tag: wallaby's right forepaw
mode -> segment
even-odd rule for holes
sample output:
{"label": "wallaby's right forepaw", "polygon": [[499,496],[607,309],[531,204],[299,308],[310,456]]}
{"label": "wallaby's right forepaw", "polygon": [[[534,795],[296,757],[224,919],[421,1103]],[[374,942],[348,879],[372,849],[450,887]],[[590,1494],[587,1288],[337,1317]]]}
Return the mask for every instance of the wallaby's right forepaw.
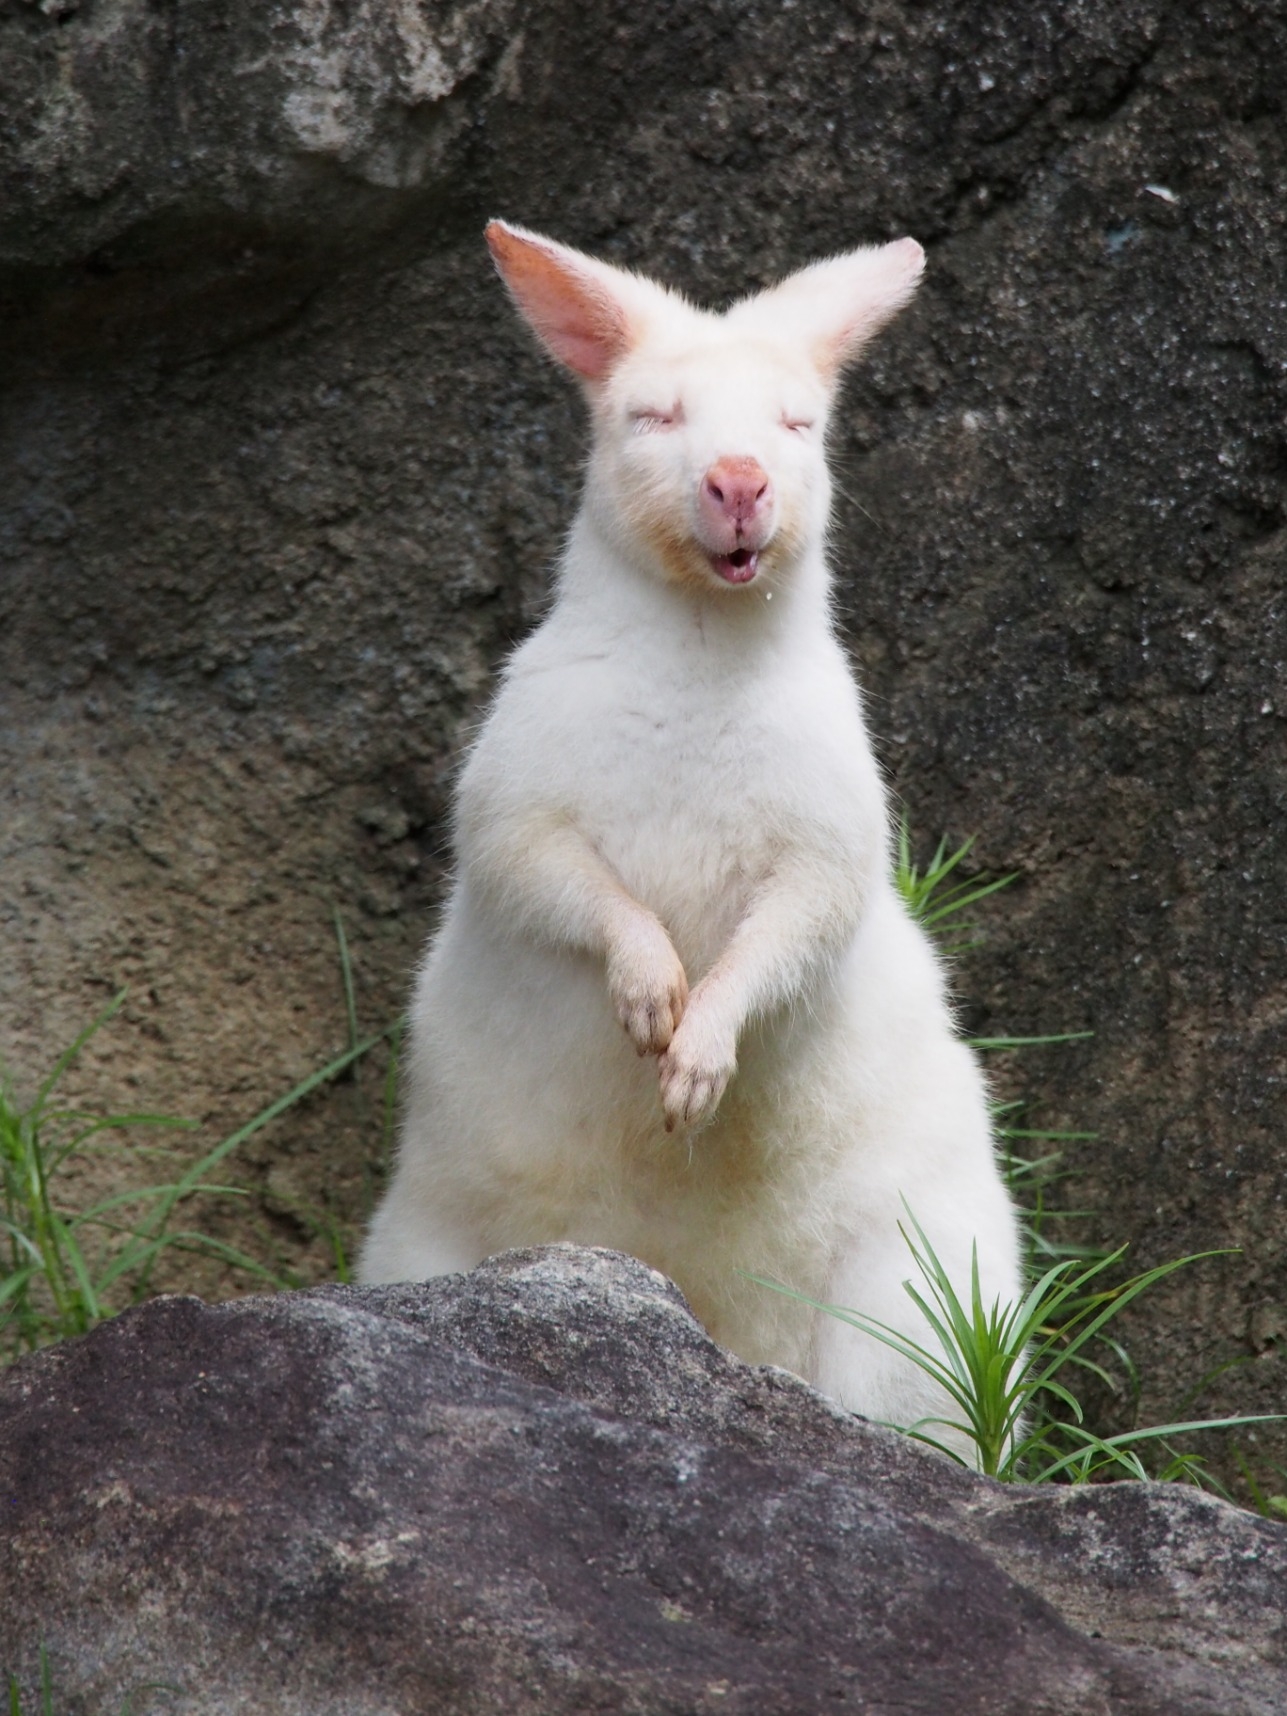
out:
{"label": "wallaby's right forepaw", "polygon": [[685,971],[664,929],[658,924],[635,931],[609,962],[608,979],[610,995],[619,1020],[640,1055],[660,1054],[667,1048],[683,1016],[688,997],[688,986]]}

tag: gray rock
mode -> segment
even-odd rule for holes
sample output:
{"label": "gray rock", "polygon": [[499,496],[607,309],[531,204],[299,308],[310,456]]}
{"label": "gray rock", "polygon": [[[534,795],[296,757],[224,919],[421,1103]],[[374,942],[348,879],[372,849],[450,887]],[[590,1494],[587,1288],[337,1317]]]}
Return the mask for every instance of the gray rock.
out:
{"label": "gray rock", "polygon": [[325,1289],[210,1307],[192,1298],[161,1299],[0,1376],[0,1664],[33,1689],[40,1641],[46,1644],[60,1709],[115,1712],[132,1687],[167,1682],[150,1707],[195,1716],[448,1712],[911,1712],[1038,1716],[1272,1716],[1287,1701],[1287,1531],[1192,1491],[1152,1484],[1028,1492],[979,1479],[893,1434],[842,1414],[787,1373],[747,1367],[711,1344],[665,1279],[621,1254],[560,1247],[505,1254],[468,1275],[402,1289]]}
{"label": "gray rock", "polygon": [[[846,0],[713,0],[700,6],[483,0],[454,8],[296,0],[233,8],[206,0],[11,0],[0,16],[0,1001],[5,1061],[32,1086],[101,998],[128,981],[128,1012],[82,1068],[77,1097],[201,1117],[210,1143],[339,1047],[345,1026],[329,913],[338,901],[348,922],[364,1024],[398,1013],[440,889],[449,772],[503,652],[530,622],[577,491],[578,408],[509,314],[479,241],[488,214],[520,219],[717,301],[838,246],[914,232],[930,250],[926,290],[855,379],[837,427],[839,604],[893,783],[921,840],[977,832],[976,861],[1022,879],[986,911],[987,942],[960,961],[967,1024],[983,1032],[1093,1031],[1000,1071],[1005,1093],[1040,1097],[1030,1119],[1098,1135],[1066,1146],[1070,1204],[1097,1212],[1079,1233],[1149,1263],[1219,1245],[1242,1253],[1173,1278],[1132,1312],[1126,1332],[1155,1419],[1221,1365],[1199,1411],[1274,1411],[1284,1401],[1283,1094],[1287,974],[1287,324],[1282,186],[1287,180],[1287,24],[1282,5],[1206,0],[853,6]],[[354,1222],[375,1168],[374,1126],[350,1090],[256,1140],[245,1162],[289,1259],[312,1279],[330,1257],[287,1212],[302,1197]],[[1262,1481],[1287,1461],[1287,1436],[1264,1429],[1241,1440]],[[171,1283],[225,1290],[219,1272],[196,1264]],[[259,1248],[254,1210],[225,1237]]]}
{"label": "gray rock", "polygon": [[355,238],[386,219],[400,192],[441,190],[455,134],[470,124],[471,107],[451,99],[486,66],[493,66],[512,37],[516,0],[487,0],[430,10],[361,0],[344,7],[293,0],[236,14],[186,0],[160,11],[142,0],[17,0],[0,22],[0,104],[6,116],[2,158],[8,195],[0,219],[0,262],[11,268],[77,267],[119,242],[139,253],[149,234],[179,229],[241,222],[247,239],[256,226],[276,229],[276,239]]}

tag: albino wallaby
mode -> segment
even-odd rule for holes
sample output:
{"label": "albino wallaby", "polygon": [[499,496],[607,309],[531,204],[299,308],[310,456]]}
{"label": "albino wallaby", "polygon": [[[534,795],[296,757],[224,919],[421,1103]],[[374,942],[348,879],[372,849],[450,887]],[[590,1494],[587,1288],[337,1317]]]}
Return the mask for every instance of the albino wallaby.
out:
{"label": "albino wallaby", "polygon": [[956,1038],[936,957],[892,886],[886,801],[850,671],[828,615],[826,424],[842,369],[915,292],[924,253],[912,239],[838,255],[713,315],[653,283],[497,220],[486,238],[515,303],[552,354],[581,380],[594,425],[583,499],[559,566],[556,600],[542,624],[513,655],[459,780],[455,820],[457,874],[417,984],[407,1053],[407,1109],[395,1177],[370,1229],[360,1272],[368,1283],[465,1270],[498,1249],[567,1240],[630,1251],[676,1279],[710,1332],[746,1360],[784,1365],[866,1416],[906,1424],[946,1406],[920,1371],[869,1336],[746,1279],[748,1269],[933,1341],[901,1285],[913,1270],[899,1227],[904,1197],[964,1293],[975,1243],[986,1299],[1019,1295],[1015,1217],[994,1160],[985,1087],[970,1051]]}

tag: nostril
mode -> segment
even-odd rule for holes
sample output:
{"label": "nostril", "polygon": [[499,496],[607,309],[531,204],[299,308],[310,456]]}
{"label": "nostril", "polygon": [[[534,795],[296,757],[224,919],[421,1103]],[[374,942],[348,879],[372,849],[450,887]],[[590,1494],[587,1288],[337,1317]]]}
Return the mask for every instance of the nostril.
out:
{"label": "nostril", "polygon": [[748,456],[723,457],[708,467],[702,480],[702,495],[704,503],[740,529],[767,509],[772,491],[771,478],[757,460]]}

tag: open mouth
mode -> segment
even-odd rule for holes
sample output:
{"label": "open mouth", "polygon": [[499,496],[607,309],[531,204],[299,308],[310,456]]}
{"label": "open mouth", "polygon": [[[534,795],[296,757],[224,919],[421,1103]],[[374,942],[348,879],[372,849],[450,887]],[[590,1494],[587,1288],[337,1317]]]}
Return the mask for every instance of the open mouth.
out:
{"label": "open mouth", "polygon": [[718,577],[731,584],[742,584],[750,582],[757,574],[759,551],[739,547],[730,554],[710,556],[712,566]]}

